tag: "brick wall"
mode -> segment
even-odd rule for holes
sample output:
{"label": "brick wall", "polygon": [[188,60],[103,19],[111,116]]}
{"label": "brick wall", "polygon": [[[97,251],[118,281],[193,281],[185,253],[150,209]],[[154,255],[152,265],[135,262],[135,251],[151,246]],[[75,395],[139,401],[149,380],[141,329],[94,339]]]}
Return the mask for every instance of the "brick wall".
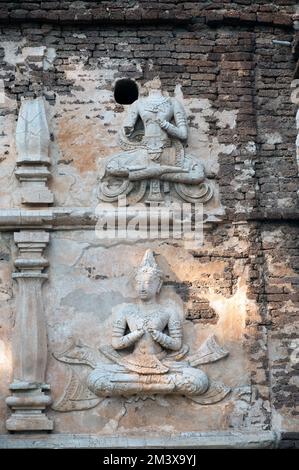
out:
{"label": "brick wall", "polygon": [[261,0],[252,1],[248,0],[231,1],[227,0],[221,1],[195,1],[185,2],[180,0],[164,1],[152,1],[142,0],[138,1],[138,8],[136,8],[137,2],[132,0],[118,1],[66,1],[51,1],[29,2],[25,1],[15,2],[1,2],[0,19],[6,23],[8,19],[13,22],[22,20],[76,22],[78,23],[96,21],[134,22],[139,20],[152,22],[172,20],[178,22],[192,19],[214,25],[224,22],[232,24],[238,24],[240,20],[250,24],[257,22],[263,24],[271,23],[275,25],[290,26],[296,0],[280,0],[273,2]]}
{"label": "brick wall", "polygon": [[[7,96],[19,102],[22,96],[33,96],[38,87],[42,87],[49,103],[54,106],[57,99],[72,94],[75,84],[66,74],[71,60],[77,60],[87,69],[97,68],[103,59],[115,60],[116,76],[134,78],[142,84],[156,75],[160,76],[164,88],[172,93],[177,82],[181,84],[184,97],[208,99],[218,111],[238,109],[236,127],[217,127],[214,116],[209,119],[209,138],[217,137],[220,144],[235,144],[235,151],[230,154],[220,153],[218,178],[221,200],[227,212],[224,225],[208,235],[208,249],[194,255],[200,263],[227,262],[225,273],[219,278],[206,274],[206,283],[218,284],[220,292],[226,297],[234,294],[238,277],[233,269],[239,261],[249,268],[249,296],[258,306],[258,316],[248,316],[246,342],[251,358],[251,375],[257,398],[267,400],[270,393],[272,415],[267,409],[264,427],[283,431],[281,447],[296,447],[294,430],[298,416],[298,364],[297,357],[299,294],[298,217],[296,148],[295,107],[290,101],[291,86],[295,65],[290,46],[274,44],[273,40],[292,42],[293,37],[292,18],[297,0],[282,0],[274,2],[241,0],[237,1],[192,2],[170,1],[151,2],[140,0],[138,9],[135,1],[95,2],[0,2],[1,42],[20,41],[20,47],[44,45],[55,48],[54,68],[46,71],[33,66],[30,74],[19,77],[14,66],[7,61],[0,42],[0,66]],[[218,318],[207,299],[203,275],[201,285],[170,281],[184,301],[189,303],[188,318],[195,322],[214,323]],[[232,249],[232,221],[236,226],[234,236],[238,247],[246,240],[248,247],[241,253]],[[0,112],[16,115],[17,109],[7,109]],[[247,231],[238,228],[237,222],[244,222]],[[222,249],[229,240],[228,249]],[[112,86],[108,79],[107,87]]]}

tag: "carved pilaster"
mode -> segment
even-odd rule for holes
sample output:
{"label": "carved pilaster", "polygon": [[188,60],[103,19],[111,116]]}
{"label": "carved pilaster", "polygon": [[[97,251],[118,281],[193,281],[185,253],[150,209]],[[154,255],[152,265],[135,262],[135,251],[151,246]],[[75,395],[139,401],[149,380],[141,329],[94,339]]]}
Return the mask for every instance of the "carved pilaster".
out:
{"label": "carved pilaster", "polygon": [[8,431],[53,430],[53,422],[48,419],[44,411],[51,402],[50,396],[45,393],[51,388],[44,383],[47,359],[47,336],[43,310],[42,289],[42,283],[47,278],[47,274],[42,272],[49,262],[43,256],[43,252],[49,241],[49,233],[42,231],[21,231],[14,234],[14,238],[19,250],[19,256],[15,261],[15,265],[18,270],[12,277],[18,281],[18,297],[16,318],[14,330],[14,378],[10,388],[13,393],[6,401],[13,413],[6,423]]}
{"label": "carved pilaster", "polygon": [[50,162],[48,153],[50,138],[46,116],[44,101],[42,97],[34,99],[24,99],[21,106],[18,119],[16,131],[16,143],[18,155],[17,160],[17,167],[15,174],[21,183],[21,201],[24,204],[37,205],[48,205],[53,203],[53,194],[47,187],[47,182],[51,175],[49,170]]}

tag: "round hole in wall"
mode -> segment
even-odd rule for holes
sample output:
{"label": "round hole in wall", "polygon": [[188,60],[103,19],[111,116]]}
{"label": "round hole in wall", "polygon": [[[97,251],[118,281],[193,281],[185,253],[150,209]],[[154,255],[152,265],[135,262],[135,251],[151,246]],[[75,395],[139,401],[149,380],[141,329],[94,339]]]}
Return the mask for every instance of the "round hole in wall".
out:
{"label": "round hole in wall", "polygon": [[138,99],[138,87],[135,81],[134,81],[130,79],[123,78],[125,79],[120,79],[116,82],[114,90],[114,98],[116,102],[123,105],[127,105],[131,104]]}

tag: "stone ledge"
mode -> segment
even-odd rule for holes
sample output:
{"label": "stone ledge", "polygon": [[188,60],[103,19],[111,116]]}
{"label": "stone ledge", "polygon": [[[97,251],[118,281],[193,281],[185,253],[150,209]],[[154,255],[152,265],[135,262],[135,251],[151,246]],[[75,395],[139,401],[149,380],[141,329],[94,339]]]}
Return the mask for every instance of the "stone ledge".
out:
{"label": "stone ledge", "polygon": [[278,439],[276,434],[271,431],[267,431],[247,433],[228,431],[226,432],[188,433],[184,433],[176,435],[139,437],[121,436],[104,436],[69,434],[35,434],[31,436],[27,435],[20,436],[14,435],[4,435],[0,436],[0,449],[48,448],[52,449],[65,448],[134,448],[190,448],[209,449],[226,448],[230,449],[237,448],[276,448]]}
{"label": "stone ledge", "polygon": [[[0,209],[0,231],[5,231],[16,230],[22,227],[36,229],[68,230],[95,229],[98,219],[96,212],[96,208],[88,207],[55,207],[51,208],[38,210],[30,209]],[[216,216],[204,223],[204,228],[209,228],[215,224],[222,223],[222,219],[218,219],[217,214],[211,214]],[[129,206],[127,209],[128,218],[134,215],[134,208],[130,210]]]}
{"label": "stone ledge", "polygon": [[[54,207],[45,209],[24,209],[18,208],[4,209],[0,209],[0,231],[8,231],[17,230],[23,228],[29,229],[60,230],[71,230],[94,229],[97,222],[97,218],[95,212],[95,208],[89,207]],[[290,221],[294,222],[299,220],[299,211],[278,210],[276,211],[257,211],[246,214],[242,213],[223,215],[218,219],[210,220],[204,223],[204,228],[209,229],[215,225],[231,222],[240,223],[261,222]]]}

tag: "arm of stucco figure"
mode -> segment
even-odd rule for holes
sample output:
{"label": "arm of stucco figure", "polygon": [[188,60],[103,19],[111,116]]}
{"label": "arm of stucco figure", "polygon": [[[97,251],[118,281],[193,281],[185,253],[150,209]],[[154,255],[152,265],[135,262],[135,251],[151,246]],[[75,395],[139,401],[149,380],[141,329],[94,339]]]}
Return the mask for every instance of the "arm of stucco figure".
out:
{"label": "arm of stucco figure", "polygon": [[118,316],[115,320],[113,324],[112,333],[112,347],[115,349],[123,349],[133,344],[144,334],[143,330],[136,330],[126,335],[125,334],[126,328],[127,326],[125,317]]}
{"label": "arm of stucco figure", "polygon": [[181,321],[176,318],[171,318],[168,324],[169,335],[166,334],[154,329],[150,331],[152,336],[155,341],[156,341],[162,346],[167,349],[170,349],[175,351],[180,349],[182,345],[182,328]]}
{"label": "arm of stucco figure", "polygon": [[175,174],[176,173],[163,173],[161,176],[161,180],[165,180],[170,181],[176,183],[176,182],[180,183],[189,184],[198,184],[202,182],[205,178],[205,171],[203,165],[199,162],[197,162],[192,164],[188,170],[179,171]]}
{"label": "arm of stucco figure", "polygon": [[175,126],[169,122],[165,120],[160,123],[161,126],[168,134],[181,140],[186,140],[188,135],[188,131],[187,122],[185,111],[183,107],[177,100],[173,100],[174,110],[174,114]]}
{"label": "arm of stucco figure", "polygon": [[138,107],[135,101],[130,107],[127,114],[123,127],[124,127],[125,134],[128,135],[133,131],[139,115]]}

